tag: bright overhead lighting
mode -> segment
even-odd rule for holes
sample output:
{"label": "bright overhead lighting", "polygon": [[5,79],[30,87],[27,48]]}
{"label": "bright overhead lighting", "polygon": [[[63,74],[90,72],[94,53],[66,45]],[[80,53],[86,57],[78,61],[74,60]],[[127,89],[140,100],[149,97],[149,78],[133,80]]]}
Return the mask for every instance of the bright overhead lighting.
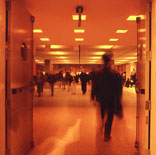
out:
{"label": "bright overhead lighting", "polygon": [[45,45],[37,45],[37,48],[45,48],[47,46]]}
{"label": "bright overhead lighting", "polygon": [[132,60],[133,59],[137,59],[137,57],[125,57],[125,59]]}
{"label": "bright overhead lighting", "polygon": [[38,63],[43,64],[44,62],[45,61],[37,60],[36,58],[35,62]]}
{"label": "bright overhead lighting", "polygon": [[95,61],[91,62],[87,62],[89,63],[93,63],[93,64],[98,62],[93,62]]}
{"label": "bright overhead lighting", "polygon": [[84,41],[84,38],[75,38],[75,41]]}
{"label": "bright overhead lighting", "polygon": [[96,46],[95,47],[95,48],[104,49],[110,49],[114,46],[112,45],[98,45]]}
{"label": "bright overhead lighting", "polygon": [[116,38],[110,38],[109,41],[118,41],[120,39]]}
{"label": "bright overhead lighting", "polygon": [[117,30],[116,33],[127,33],[129,31],[127,30]]}
{"label": "bright overhead lighting", "polygon": [[89,57],[92,59],[101,59],[103,57],[99,56],[101,57],[96,56],[98,57]]}
{"label": "bright overhead lighting", "polygon": [[74,32],[77,33],[84,33],[86,31],[83,29],[74,29]]}
{"label": "bright overhead lighting", "polygon": [[95,55],[101,55],[105,54],[105,52],[95,52]]}
{"label": "bright overhead lighting", "polygon": [[126,20],[131,21],[135,21],[137,17],[140,17],[141,19],[145,19],[145,16],[143,15],[137,15],[139,16],[135,15],[131,15],[133,16],[129,16]]}
{"label": "bright overhead lighting", "polygon": [[50,45],[50,48],[57,49],[66,47],[63,45]]}
{"label": "bright overhead lighting", "polygon": [[48,52],[49,54],[54,55],[66,55],[68,53],[60,51],[55,52],[51,51],[52,52]]}
{"label": "bright overhead lighting", "polygon": [[66,59],[68,57],[59,56],[61,57],[56,57],[62,59]]}
{"label": "bright overhead lighting", "polygon": [[91,62],[97,62],[99,60],[88,60]]}
{"label": "bright overhead lighting", "polygon": [[48,38],[40,38],[41,41],[50,41],[50,39]]}
{"label": "bright overhead lighting", "polygon": [[40,29],[33,29],[33,32],[36,33],[42,33],[44,32]]}
{"label": "bright overhead lighting", "polygon": [[69,60],[58,60],[60,61],[69,62]]}
{"label": "bright overhead lighting", "polygon": [[[73,20],[79,20],[79,15],[72,15]],[[86,15],[81,15],[81,20],[86,20]]]}
{"label": "bright overhead lighting", "polygon": [[146,29],[139,29],[138,32],[146,32]]}

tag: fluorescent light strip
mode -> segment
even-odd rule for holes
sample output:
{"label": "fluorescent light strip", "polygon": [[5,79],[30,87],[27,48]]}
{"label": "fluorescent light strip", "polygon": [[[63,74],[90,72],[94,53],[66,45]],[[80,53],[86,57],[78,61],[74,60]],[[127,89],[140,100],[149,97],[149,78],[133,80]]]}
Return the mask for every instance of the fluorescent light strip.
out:
{"label": "fluorescent light strip", "polygon": [[74,29],[74,33],[84,33],[86,31],[83,29]]}
{"label": "fluorescent light strip", "polygon": [[117,30],[116,33],[127,33],[129,31],[127,30]]}
{"label": "fluorescent light strip", "polygon": [[84,38],[75,38],[75,41],[84,41]]}
{"label": "fluorescent light strip", "polygon": [[131,21],[136,21],[136,18],[139,17],[142,19],[145,19],[145,16],[143,15],[137,15],[139,16],[135,15],[133,15],[129,16],[126,20]]}
{"label": "fluorescent light strip", "polygon": [[40,29],[33,29],[33,32],[36,33],[42,33],[44,32]]}
{"label": "fluorescent light strip", "polygon": [[94,48],[103,49],[110,49],[114,46],[112,45],[96,45],[98,46],[94,46]]}
{"label": "fluorescent light strip", "polygon": [[[79,15],[72,15],[73,20],[79,20]],[[81,20],[86,20],[86,15],[81,15]]]}
{"label": "fluorescent light strip", "polygon": [[63,48],[66,46],[60,45],[50,45],[50,48],[56,49]]}
{"label": "fluorescent light strip", "polygon": [[48,38],[40,38],[41,41],[50,41],[50,39]]}
{"label": "fluorescent light strip", "polygon": [[105,52],[95,52],[95,55],[101,55],[105,54]]}
{"label": "fluorescent light strip", "polygon": [[118,41],[120,39],[116,38],[110,38],[109,41]]}

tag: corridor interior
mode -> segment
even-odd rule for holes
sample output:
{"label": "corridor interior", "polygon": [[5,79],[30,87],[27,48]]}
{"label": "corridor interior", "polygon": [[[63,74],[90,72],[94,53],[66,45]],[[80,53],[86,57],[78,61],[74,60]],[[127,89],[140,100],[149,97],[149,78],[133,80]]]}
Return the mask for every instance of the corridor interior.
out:
{"label": "corridor interior", "polygon": [[104,142],[102,134],[101,129],[98,124],[100,120],[99,113],[97,113],[97,107],[92,105],[91,106],[90,97],[91,86],[89,84],[87,88],[87,94],[83,95],[79,84],[76,89],[76,94],[73,94],[66,89],[64,91],[55,84],[54,96],[51,96],[49,88],[45,88],[42,97],[37,97],[37,92],[34,92],[34,100],[33,119],[34,127],[33,132],[35,145],[34,149],[29,152],[28,155],[134,155],[138,154],[135,147],[136,121],[136,96],[134,88],[123,88],[123,95],[122,102],[124,109],[124,116],[121,120],[115,116],[113,121],[111,139],[109,142]]}

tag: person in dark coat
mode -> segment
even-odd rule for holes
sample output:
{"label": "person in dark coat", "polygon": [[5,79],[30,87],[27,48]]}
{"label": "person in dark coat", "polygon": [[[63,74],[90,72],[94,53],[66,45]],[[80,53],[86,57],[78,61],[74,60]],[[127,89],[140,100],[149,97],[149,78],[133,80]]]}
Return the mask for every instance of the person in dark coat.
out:
{"label": "person in dark coat", "polygon": [[82,72],[80,75],[81,84],[81,88],[84,95],[85,94],[87,90],[87,83],[89,79],[88,75],[83,71]]}
{"label": "person in dark coat", "polygon": [[[119,90],[119,82],[117,74],[113,71],[111,69],[111,58],[110,56],[105,54],[103,57],[104,64],[103,69],[102,69],[96,73],[95,77],[92,82],[91,99],[93,102],[93,104],[95,100],[98,102],[100,110],[102,122],[102,129],[104,132],[104,141],[109,141],[111,138],[111,129],[114,115],[115,105],[115,101],[121,93]],[[105,123],[104,122],[104,116],[107,115],[107,119]]]}
{"label": "person in dark coat", "polygon": [[54,94],[54,83],[56,82],[56,78],[54,74],[48,74],[47,77],[47,81],[50,85],[51,89],[51,96],[55,95]]}

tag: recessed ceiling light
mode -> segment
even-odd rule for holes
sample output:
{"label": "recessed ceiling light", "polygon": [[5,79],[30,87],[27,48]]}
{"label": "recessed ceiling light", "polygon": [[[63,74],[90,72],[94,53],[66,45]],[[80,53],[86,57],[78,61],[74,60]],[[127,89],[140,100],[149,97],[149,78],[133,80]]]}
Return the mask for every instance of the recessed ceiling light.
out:
{"label": "recessed ceiling light", "polygon": [[44,32],[40,29],[33,29],[33,32],[36,33],[42,33]]}
{"label": "recessed ceiling light", "polygon": [[66,47],[63,45],[50,45],[50,48],[57,49]]}
{"label": "recessed ceiling light", "polygon": [[69,60],[58,60],[60,61],[69,62]]}
{"label": "recessed ceiling light", "polygon": [[59,56],[61,57],[56,57],[62,59],[66,59],[68,57]]}
{"label": "recessed ceiling light", "polygon": [[84,38],[75,38],[75,41],[84,41]]}
{"label": "recessed ceiling light", "polygon": [[83,29],[74,29],[74,32],[77,33],[84,33],[86,31]]}
{"label": "recessed ceiling light", "polygon": [[[73,20],[79,20],[79,15],[72,15]],[[86,20],[86,15],[81,15],[81,20]]]}
{"label": "recessed ceiling light", "polygon": [[118,41],[120,39],[116,38],[110,38],[109,41]]}
{"label": "recessed ceiling light", "polygon": [[45,48],[47,46],[45,45],[37,45],[37,48]]}
{"label": "recessed ceiling light", "polygon": [[114,46],[112,45],[97,45],[93,47],[96,47],[94,48],[105,49],[110,49]]}
{"label": "recessed ceiling light", "polygon": [[66,55],[68,53],[60,51],[55,52],[51,51],[52,52],[48,52],[49,54],[54,55]]}
{"label": "recessed ceiling light", "polygon": [[96,52],[93,54],[98,55],[102,55],[106,53],[102,51],[103,52]]}
{"label": "recessed ceiling light", "polygon": [[89,57],[92,59],[101,59],[103,57],[99,56],[100,57],[96,56],[98,57]]}
{"label": "recessed ceiling light", "polygon": [[141,19],[145,19],[145,16],[143,15],[137,15],[139,16],[135,15],[133,15],[129,16],[126,20],[131,21],[135,21],[137,17],[140,17]]}
{"label": "recessed ceiling light", "polygon": [[140,29],[137,31],[142,32],[146,32],[146,29]]}
{"label": "recessed ceiling light", "polygon": [[127,30],[117,30],[116,33],[127,33],[129,31]]}
{"label": "recessed ceiling light", "polygon": [[91,62],[97,62],[99,60],[88,60]]}
{"label": "recessed ceiling light", "polygon": [[50,41],[50,39],[48,38],[40,38],[41,41]]}

